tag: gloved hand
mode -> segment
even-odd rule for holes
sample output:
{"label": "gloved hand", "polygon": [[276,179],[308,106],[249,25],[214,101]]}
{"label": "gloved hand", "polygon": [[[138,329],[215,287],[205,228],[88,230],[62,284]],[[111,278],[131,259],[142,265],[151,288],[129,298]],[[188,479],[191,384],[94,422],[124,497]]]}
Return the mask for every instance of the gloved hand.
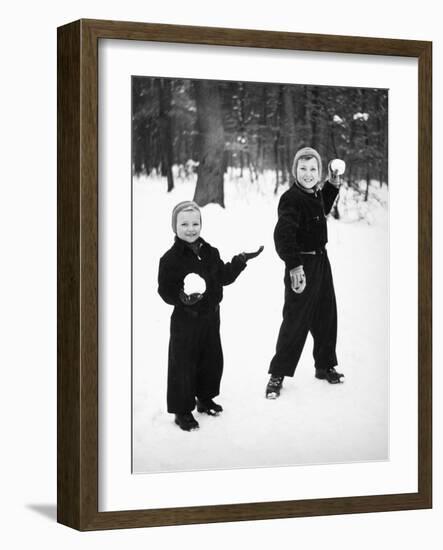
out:
{"label": "gloved hand", "polygon": [[331,184],[337,187],[339,187],[342,183],[341,175],[344,173],[346,166],[345,162],[340,159],[334,159],[328,163],[328,179]]}
{"label": "gloved hand", "polygon": [[189,295],[187,294],[182,290],[181,290],[179,294],[181,302],[185,305],[187,306],[191,306],[195,304],[201,300],[203,298],[203,294],[197,293],[193,293]]}
{"label": "gloved hand", "polygon": [[243,252],[238,255],[245,263],[249,260],[254,258],[258,256],[264,250],[264,246],[262,244],[256,252],[252,252],[248,253],[247,252]]}
{"label": "gloved hand", "polygon": [[306,279],[303,267],[304,266],[300,265],[290,271],[291,287],[294,292],[298,294],[303,292],[306,286]]}
{"label": "gloved hand", "polygon": [[206,285],[205,281],[202,277],[195,273],[189,273],[184,280],[184,292],[189,295],[197,293],[198,294],[203,294],[206,289]]}

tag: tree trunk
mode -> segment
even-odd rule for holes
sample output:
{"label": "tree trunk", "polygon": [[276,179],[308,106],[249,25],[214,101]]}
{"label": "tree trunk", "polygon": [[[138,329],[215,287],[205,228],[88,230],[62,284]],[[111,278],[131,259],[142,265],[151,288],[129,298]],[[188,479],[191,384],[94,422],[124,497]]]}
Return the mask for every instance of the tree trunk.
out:
{"label": "tree trunk", "polygon": [[167,79],[160,78],[156,79],[159,101],[159,121],[161,152],[161,175],[167,177],[167,188],[168,192],[172,191],[174,185],[172,171],[173,158],[172,145],[171,118],[170,114],[171,108],[171,82]]}
{"label": "tree trunk", "polygon": [[[370,165],[371,167],[370,147],[369,126],[365,120],[363,124],[364,134],[365,151],[366,163],[366,183],[367,181],[365,196],[365,201],[367,201],[369,196],[369,191],[371,174]],[[362,91],[362,109],[363,113],[369,113],[367,92],[364,88]]]}
{"label": "tree trunk", "polygon": [[331,213],[330,213],[333,218],[337,220],[340,219],[340,214],[338,208],[338,200],[336,200],[332,208]]}
{"label": "tree trunk", "polygon": [[356,131],[354,118],[351,118],[350,125],[349,147],[349,151],[350,155],[349,154],[348,171],[348,185],[354,187],[354,161],[355,141]]}
{"label": "tree trunk", "polygon": [[276,181],[274,191],[275,195],[277,193],[279,185],[280,185],[279,176],[279,161],[278,156],[279,158],[278,151],[278,137],[275,137],[274,140],[273,148],[274,154],[275,172],[276,176]]}
{"label": "tree trunk", "polygon": [[282,119],[283,107],[283,87],[284,86],[280,85],[278,91],[278,100],[276,108],[275,119],[275,124],[274,147],[275,166],[276,174],[276,182],[274,192],[276,194],[278,190],[280,183],[280,178],[279,178],[281,163],[281,158],[282,156],[280,151]]}
{"label": "tree trunk", "polygon": [[329,124],[330,134],[330,140],[333,158],[339,158],[339,155],[336,143],[335,130],[335,126],[334,122],[330,122]]}
{"label": "tree trunk", "polygon": [[284,110],[286,134],[286,141],[287,145],[286,150],[286,161],[285,163],[288,171],[291,171],[292,160],[295,154],[295,140],[296,136],[295,121],[295,116],[293,98],[291,90],[294,86],[285,85],[283,88],[283,94]]}
{"label": "tree trunk", "polygon": [[319,91],[318,87],[313,87],[312,92],[312,101],[311,122],[311,145],[314,149],[319,150],[319,120],[320,116],[319,111],[320,108],[319,103]]}
{"label": "tree trunk", "polygon": [[224,133],[220,93],[217,82],[201,80],[195,82],[195,86],[197,110],[197,122],[200,138],[200,153],[197,183],[194,197],[194,201],[201,206],[211,203],[215,203],[224,207],[224,190],[223,186],[224,166],[223,158],[224,148]]}
{"label": "tree trunk", "polygon": [[298,104],[297,107],[298,119],[301,125],[301,132],[299,132],[299,139],[297,140],[296,149],[298,149],[310,143],[310,138],[309,133],[310,123],[308,106],[309,102],[309,95],[308,86],[303,86],[302,92],[299,96]]}
{"label": "tree trunk", "polygon": [[366,202],[368,201],[370,184],[370,164],[371,163],[367,162],[366,169],[366,182],[365,201]]}
{"label": "tree trunk", "polygon": [[262,85],[261,105],[262,107],[260,111],[260,119],[258,132],[257,149],[257,161],[258,173],[263,174],[265,167],[265,149],[266,141],[267,119],[267,85]]}

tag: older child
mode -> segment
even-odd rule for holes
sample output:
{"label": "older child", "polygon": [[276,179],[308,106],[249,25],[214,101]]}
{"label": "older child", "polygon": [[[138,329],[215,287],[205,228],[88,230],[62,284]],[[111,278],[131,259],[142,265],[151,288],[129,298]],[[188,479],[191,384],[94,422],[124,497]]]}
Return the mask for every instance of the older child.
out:
{"label": "older child", "polygon": [[248,260],[260,252],[248,254],[244,253],[234,256],[230,263],[223,263],[217,250],[200,237],[201,227],[201,213],[197,203],[190,201],[184,201],[175,206],[172,215],[172,229],[176,235],[174,244],[160,259],[158,282],[158,292],[165,302],[175,307],[171,317],[168,368],[167,404],[168,412],[175,414],[175,422],[182,430],[189,431],[198,429],[199,425],[192,413],[197,402],[197,411],[216,416],[224,409],[212,399],[219,394],[223,365],[223,357],[219,330],[220,326],[219,307],[223,293],[223,286],[231,284],[245,268]]}
{"label": "older child", "polygon": [[337,309],[331,269],[325,246],[327,242],[327,228],[326,217],[333,205],[337,196],[340,179],[337,172],[328,168],[329,178],[321,188],[322,159],[315,149],[306,146],[295,154],[292,170],[294,184],[281,197],[278,208],[278,220],[274,234],[276,251],[285,264],[285,298],[282,323],[278,337],[275,354],[269,368],[270,378],[266,388],[266,398],[273,399],[279,397],[285,375],[293,377],[309,331],[312,335],[314,343],[313,353],[315,364],[315,376],[332,384],[339,383],[344,375],[336,372]]}

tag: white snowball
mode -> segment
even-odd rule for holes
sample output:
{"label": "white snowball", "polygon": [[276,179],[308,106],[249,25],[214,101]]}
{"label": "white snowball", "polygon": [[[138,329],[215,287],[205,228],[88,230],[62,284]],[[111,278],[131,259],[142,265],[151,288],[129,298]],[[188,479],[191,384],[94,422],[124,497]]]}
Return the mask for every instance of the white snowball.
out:
{"label": "white snowball", "polygon": [[194,293],[198,293],[203,294],[206,289],[206,284],[204,279],[195,273],[190,273],[185,277],[184,282],[184,292],[189,295]]}
{"label": "white snowball", "polygon": [[346,167],[346,165],[344,161],[340,159],[333,159],[331,163],[330,167],[333,172],[337,171],[338,175],[342,175],[345,171]]}

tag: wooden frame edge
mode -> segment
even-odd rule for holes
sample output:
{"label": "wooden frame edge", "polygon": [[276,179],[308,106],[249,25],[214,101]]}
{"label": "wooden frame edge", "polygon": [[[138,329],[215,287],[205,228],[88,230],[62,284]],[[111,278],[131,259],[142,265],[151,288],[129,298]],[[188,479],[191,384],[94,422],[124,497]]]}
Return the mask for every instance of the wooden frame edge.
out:
{"label": "wooden frame edge", "polygon": [[80,373],[79,368],[80,273],[79,268],[80,255],[79,236],[80,226],[79,211],[80,191],[79,187],[80,175],[80,61],[79,21],[58,29],[57,90],[57,270],[57,521],[73,527],[79,526],[79,512],[81,504],[79,451],[80,447],[80,418],[81,402],[79,396]]}
{"label": "wooden frame edge", "polygon": [[[358,37],[347,37],[234,29],[225,29],[93,20],[80,20],[58,28],[58,157],[57,166],[58,188],[58,249],[58,322],[57,481],[57,521],[81,531],[90,530],[250,520],[432,508],[432,188],[432,42]],[[324,499],[110,512],[98,512],[98,348],[98,279],[97,262],[98,240],[98,213],[97,56],[98,42],[100,38],[161,41],[302,50],[310,51],[418,57],[419,67],[419,383],[419,485],[417,493]]]}
{"label": "wooden frame edge", "polygon": [[418,129],[419,133],[418,198],[419,245],[418,254],[419,278],[418,329],[418,365],[419,369],[418,386],[419,408],[418,420],[419,478],[419,492],[427,502],[429,508],[432,508],[432,43],[428,42],[424,44],[418,60],[419,68],[418,82],[419,90],[419,112]]}

